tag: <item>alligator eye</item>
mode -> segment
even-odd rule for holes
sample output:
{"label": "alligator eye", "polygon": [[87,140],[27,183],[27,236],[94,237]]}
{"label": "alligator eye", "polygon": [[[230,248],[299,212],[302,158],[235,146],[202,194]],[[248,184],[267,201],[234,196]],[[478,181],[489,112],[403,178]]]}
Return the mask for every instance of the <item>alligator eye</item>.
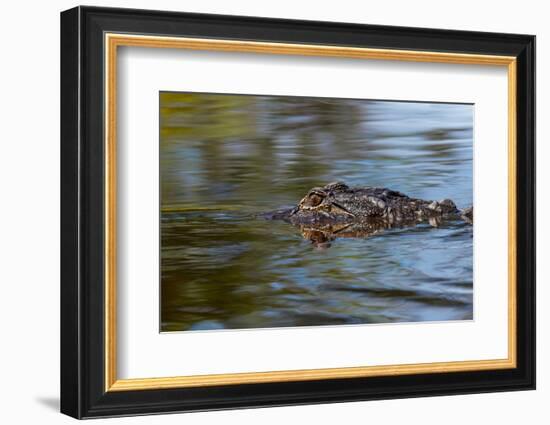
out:
{"label": "alligator eye", "polygon": [[321,194],[318,192],[313,192],[308,195],[308,196],[306,200],[305,205],[311,207],[315,207],[319,205],[323,200],[325,196]]}
{"label": "alligator eye", "polygon": [[323,198],[318,195],[319,194],[314,194],[309,197],[309,202],[311,206],[315,206],[319,205],[322,201]]}

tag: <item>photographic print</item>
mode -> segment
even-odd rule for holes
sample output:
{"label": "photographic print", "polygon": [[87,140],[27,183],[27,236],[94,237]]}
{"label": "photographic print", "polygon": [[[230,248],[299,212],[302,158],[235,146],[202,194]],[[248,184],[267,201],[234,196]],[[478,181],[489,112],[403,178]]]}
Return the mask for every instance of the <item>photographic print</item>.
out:
{"label": "photographic print", "polygon": [[374,400],[534,389],[536,359],[535,274],[535,39],[533,35],[390,26],[79,6],[61,13],[61,268],[60,411],[78,419],[88,418]]}
{"label": "photographic print", "polygon": [[183,92],[161,92],[159,96],[160,116],[160,182],[161,332],[465,320],[473,319],[473,104]]}

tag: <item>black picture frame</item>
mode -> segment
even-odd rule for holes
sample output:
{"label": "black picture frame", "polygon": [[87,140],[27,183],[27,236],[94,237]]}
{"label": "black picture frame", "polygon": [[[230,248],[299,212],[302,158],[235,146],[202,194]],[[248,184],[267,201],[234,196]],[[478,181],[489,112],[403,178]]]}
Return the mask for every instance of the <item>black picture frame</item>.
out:
{"label": "black picture frame", "polygon": [[[77,7],[61,13],[61,412],[76,418],[82,418],[304,404],[535,389],[535,36],[525,35],[397,27],[154,11],[89,7]],[[285,382],[113,392],[105,391],[104,288],[104,193],[105,183],[104,144],[104,36],[106,32],[260,41],[280,43],[302,43],[337,46],[514,56],[517,60],[517,366],[511,369]]]}

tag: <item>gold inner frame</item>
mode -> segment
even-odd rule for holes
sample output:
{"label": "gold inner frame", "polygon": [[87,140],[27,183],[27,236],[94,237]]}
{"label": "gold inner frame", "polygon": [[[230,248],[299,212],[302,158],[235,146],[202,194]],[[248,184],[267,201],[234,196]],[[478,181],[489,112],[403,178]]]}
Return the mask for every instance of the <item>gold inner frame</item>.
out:
{"label": "gold inner frame", "polygon": [[[516,368],[516,255],[517,251],[516,206],[516,89],[517,82],[515,57],[486,55],[333,46],[190,38],[167,37],[105,33],[105,55],[105,220],[105,391],[119,391],[259,383],[415,374],[420,373],[439,373]],[[348,58],[500,66],[507,67],[508,77],[508,357],[504,359],[463,361],[313,369],[164,377],[118,379],[116,369],[117,360],[116,289],[116,198],[116,150],[117,50],[119,46],[241,52],[272,54],[336,57]]]}

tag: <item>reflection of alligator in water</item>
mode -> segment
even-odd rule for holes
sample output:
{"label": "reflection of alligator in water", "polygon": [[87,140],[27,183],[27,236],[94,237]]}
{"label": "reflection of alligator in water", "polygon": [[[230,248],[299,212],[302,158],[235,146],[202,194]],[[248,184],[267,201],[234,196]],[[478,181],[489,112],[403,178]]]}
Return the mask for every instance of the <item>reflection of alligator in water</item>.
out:
{"label": "reflection of alligator in water", "polygon": [[263,218],[284,220],[300,228],[304,237],[317,245],[323,245],[338,237],[367,237],[388,228],[412,226],[425,221],[436,228],[446,221],[460,219],[473,224],[473,207],[459,210],[451,199],[432,201],[412,198],[402,193],[385,188],[367,187],[351,188],[342,182],[335,182],[320,188],[312,188],[296,207],[263,214]]}

